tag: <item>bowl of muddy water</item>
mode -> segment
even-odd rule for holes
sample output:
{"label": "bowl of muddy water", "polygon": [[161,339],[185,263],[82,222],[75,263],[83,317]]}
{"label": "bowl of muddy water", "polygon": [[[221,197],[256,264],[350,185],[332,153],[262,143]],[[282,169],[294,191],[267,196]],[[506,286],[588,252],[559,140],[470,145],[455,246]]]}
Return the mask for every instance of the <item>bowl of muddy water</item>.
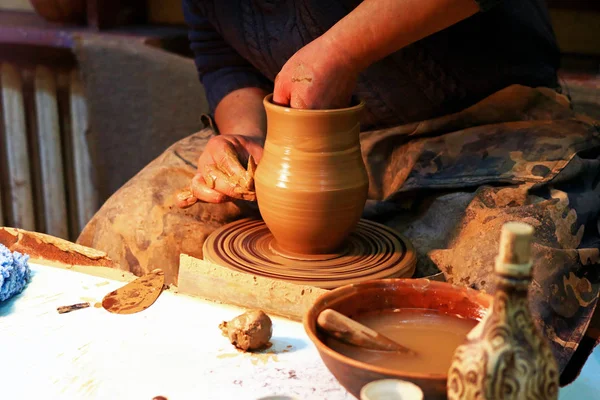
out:
{"label": "bowl of muddy water", "polygon": [[[341,287],[322,294],[304,316],[304,327],[309,337],[316,346],[325,365],[341,384],[358,399],[362,387],[375,380],[388,379],[399,379],[414,383],[422,389],[425,399],[446,399],[446,388],[447,374],[455,348],[464,342],[467,333],[484,317],[492,301],[491,296],[475,290],[426,279],[381,279]],[[371,350],[343,343],[324,332],[317,325],[317,318],[322,311],[331,308],[414,350],[418,355]]]}

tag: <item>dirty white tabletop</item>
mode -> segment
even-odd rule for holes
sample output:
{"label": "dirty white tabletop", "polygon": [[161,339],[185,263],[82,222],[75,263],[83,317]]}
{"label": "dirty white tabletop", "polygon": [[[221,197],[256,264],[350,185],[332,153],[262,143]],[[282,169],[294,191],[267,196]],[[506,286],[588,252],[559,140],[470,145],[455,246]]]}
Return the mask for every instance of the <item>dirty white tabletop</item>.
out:
{"label": "dirty white tabletop", "polygon": [[[265,354],[252,355],[236,352],[219,330],[219,323],[240,314],[243,310],[165,291],[150,308],[138,314],[114,315],[92,305],[110,291],[120,287],[123,283],[61,269],[31,264],[34,278],[22,294],[0,305],[0,398],[13,400],[43,398],[48,399],[106,399],[149,400],[160,395],[170,400],[189,399],[255,399],[274,394],[291,396],[301,399],[323,399],[340,400],[353,398],[337,382],[322,363],[315,348],[306,335],[301,324],[274,317],[273,347]],[[573,384],[561,390],[560,400],[600,398],[600,352],[596,349],[578,380]],[[92,307],[58,315],[56,307],[89,301]]]}

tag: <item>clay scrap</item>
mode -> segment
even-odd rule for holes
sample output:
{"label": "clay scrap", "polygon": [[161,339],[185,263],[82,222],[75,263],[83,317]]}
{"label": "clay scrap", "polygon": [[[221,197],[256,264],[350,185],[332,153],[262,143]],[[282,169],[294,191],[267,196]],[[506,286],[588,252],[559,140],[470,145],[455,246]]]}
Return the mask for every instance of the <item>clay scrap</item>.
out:
{"label": "clay scrap", "polygon": [[267,347],[272,335],[272,322],[268,315],[261,310],[251,310],[234,318],[229,322],[224,321],[219,326],[224,335],[226,335],[234,346],[239,349],[245,351],[259,350]]}
{"label": "clay scrap", "polygon": [[69,313],[70,312],[81,309],[88,308],[90,305],[89,301],[84,303],[80,303],[64,306],[57,307],[57,310],[59,314]]}
{"label": "clay scrap", "polygon": [[131,314],[143,311],[152,305],[162,292],[164,285],[164,273],[161,269],[156,269],[145,275],[110,293],[105,296],[102,302],[102,307],[111,313],[124,314]]}

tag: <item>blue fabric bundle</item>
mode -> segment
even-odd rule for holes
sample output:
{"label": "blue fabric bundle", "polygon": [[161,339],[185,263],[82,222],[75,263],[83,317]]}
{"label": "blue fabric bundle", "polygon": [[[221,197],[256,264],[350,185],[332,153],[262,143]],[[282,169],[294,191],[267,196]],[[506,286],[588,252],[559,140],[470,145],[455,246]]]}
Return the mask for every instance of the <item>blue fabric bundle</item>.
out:
{"label": "blue fabric bundle", "polygon": [[27,255],[23,255],[17,252],[12,253],[8,248],[1,244],[0,245],[0,302],[7,300],[17,294],[21,293],[31,278],[31,271],[28,264],[29,256]]}

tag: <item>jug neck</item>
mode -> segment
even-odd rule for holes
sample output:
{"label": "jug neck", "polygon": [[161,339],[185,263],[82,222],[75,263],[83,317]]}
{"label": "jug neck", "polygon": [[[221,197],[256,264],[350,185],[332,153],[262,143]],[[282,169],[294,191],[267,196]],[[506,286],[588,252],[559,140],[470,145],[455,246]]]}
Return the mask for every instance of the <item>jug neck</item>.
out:
{"label": "jug neck", "polygon": [[267,121],[267,133],[265,146],[272,145],[288,147],[307,152],[331,152],[342,151],[359,146],[360,122],[360,116],[364,106],[364,101],[350,108],[326,110],[314,110],[294,109],[277,105],[271,102],[271,94],[264,99]]}

